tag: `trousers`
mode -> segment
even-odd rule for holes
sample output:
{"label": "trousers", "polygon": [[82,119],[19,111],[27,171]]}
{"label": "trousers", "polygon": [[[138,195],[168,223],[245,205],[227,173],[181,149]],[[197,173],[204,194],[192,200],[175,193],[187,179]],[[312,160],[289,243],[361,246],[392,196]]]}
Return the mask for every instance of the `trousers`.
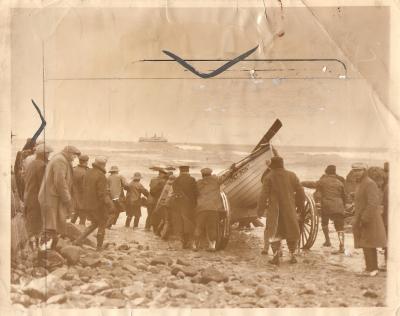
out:
{"label": "trousers", "polygon": [[216,241],[217,239],[217,231],[218,215],[218,211],[214,211],[210,210],[212,211],[203,211],[197,214],[196,217],[196,224],[194,234],[195,239],[199,239],[204,232],[206,233],[207,238],[211,241]]}
{"label": "trousers", "polygon": [[377,249],[375,248],[363,248],[364,257],[366,266],[366,270],[369,272],[376,270],[378,270],[378,264],[377,253]]}

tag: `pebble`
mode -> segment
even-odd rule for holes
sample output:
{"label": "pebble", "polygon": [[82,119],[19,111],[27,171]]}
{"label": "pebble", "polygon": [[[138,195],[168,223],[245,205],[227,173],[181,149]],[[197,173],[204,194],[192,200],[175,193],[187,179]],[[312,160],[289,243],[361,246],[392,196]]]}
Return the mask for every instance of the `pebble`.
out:
{"label": "pebble", "polygon": [[160,264],[165,265],[172,265],[173,262],[171,258],[167,257],[158,257],[156,258],[155,258],[150,261],[150,265],[156,265]]}
{"label": "pebble", "polygon": [[110,288],[110,286],[106,281],[102,280],[101,281],[93,282],[94,283],[84,284],[81,288],[81,292],[84,294],[88,294],[92,295],[102,291]]}
{"label": "pebble", "polygon": [[28,295],[33,298],[44,300],[52,296],[63,293],[64,289],[61,282],[59,278],[51,274],[45,277],[33,280],[22,289],[24,293]]}
{"label": "pebble", "polygon": [[60,252],[63,257],[67,260],[68,264],[73,265],[77,264],[79,262],[80,258],[81,251],[80,247],[69,245],[71,246],[66,246],[60,249]]}
{"label": "pebble", "polygon": [[228,280],[229,279],[227,275],[219,271],[213,267],[209,267],[202,271],[201,276],[201,283],[205,284],[211,282],[211,281],[220,282],[227,282]]}
{"label": "pebble", "polygon": [[255,294],[259,297],[264,297],[268,295],[269,293],[268,287],[263,285],[259,285],[259,287],[258,285],[255,291]]}
{"label": "pebble", "polygon": [[370,289],[363,291],[363,295],[364,297],[373,298],[377,298],[378,296],[378,294],[374,291]]}

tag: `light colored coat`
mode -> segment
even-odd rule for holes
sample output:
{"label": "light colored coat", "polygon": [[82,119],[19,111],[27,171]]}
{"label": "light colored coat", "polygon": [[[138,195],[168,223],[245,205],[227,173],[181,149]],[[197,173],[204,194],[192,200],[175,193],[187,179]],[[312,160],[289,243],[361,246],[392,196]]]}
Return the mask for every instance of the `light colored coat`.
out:
{"label": "light colored coat", "polygon": [[65,228],[65,222],[72,207],[72,200],[71,196],[73,181],[73,170],[72,165],[62,152],[57,154],[51,159],[46,168],[45,174],[41,185],[38,197],[41,209],[44,229],[49,230],[54,230],[59,233],[63,233]]}

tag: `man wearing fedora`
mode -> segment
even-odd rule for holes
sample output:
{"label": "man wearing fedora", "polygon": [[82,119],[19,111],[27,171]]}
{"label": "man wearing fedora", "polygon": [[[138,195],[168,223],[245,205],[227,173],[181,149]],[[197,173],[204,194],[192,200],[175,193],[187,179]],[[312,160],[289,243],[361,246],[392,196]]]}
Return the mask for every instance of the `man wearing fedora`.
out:
{"label": "man wearing fedora", "polygon": [[125,202],[125,194],[124,189],[126,189],[128,185],[124,177],[119,174],[119,170],[118,166],[112,166],[109,172],[110,174],[107,179],[108,185],[110,191],[111,197],[115,207],[115,212],[111,213],[108,218],[107,227],[110,229],[112,225],[115,225],[118,219],[120,212],[123,212],[125,208],[124,204]]}
{"label": "man wearing fedora", "polygon": [[197,190],[198,194],[196,212],[196,219],[195,221],[196,225],[194,235],[193,250],[197,250],[199,246],[201,236],[202,236],[205,231],[209,245],[207,251],[214,252],[216,251],[217,231],[219,212],[224,212],[224,207],[221,195],[220,186],[218,177],[212,174],[212,169],[208,168],[201,169],[202,179],[197,181]]}
{"label": "man wearing fedora", "polygon": [[281,240],[286,239],[290,254],[290,263],[297,263],[295,253],[300,235],[300,231],[296,208],[303,208],[305,199],[304,190],[296,174],[285,169],[283,158],[277,156],[272,157],[270,166],[271,170],[269,174],[265,178],[259,199],[257,212],[259,216],[263,215],[268,203],[267,212],[267,231],[273,254],[273,259],[269,262],[275,265],[279,265],[281,252]]}
{"label": "man wearing fedora", "polygon": [[198,195],[196,181],[189,173],[189,166],[185,165],[179,167],[180,173],[173,184],[173,190],[176,196],[176,211],[177,215],[175,218],[173,225],[175,233],[181,238],[183,248],[185,249],[190,247],[192,237],[194,232],[195,214],[195,210],[197,202],[197,197]]}
{"label": "man wearing fedora", "polygon": [[126,209],[127,216],[125,224],[125,227],[129,227],[133,216],[135,217],[134,220],[133,229],[138,228],[139,222],[141,216],[142,196],[143,194],[147,198],[149,195],[149,193],[139,181],[143,178],[139,172],[135,172],[132,181],[128,184],[127,189],[127,198],[126,196],[127,204],[127,211]]}
{"label": "man wearing fedora", "polygon": [[44,251],[50,249],[55,249],[57,241],[57,234],[64,234],[66,220],[72,212],[73,206],[72,192],[73,178],[73,171],[72,162],[80,155],[80,151],[75,146],[66,146],[61,152],[54,155],[49,162],[46,168],[45,172],[38,196],[42,216],[43,230],[43,235],[40,242],[40,249]]}
{"label": "man wearing fedora", "polygon": [[114,206],[111,200],[107,185],[106,172],[106,168],[107,158],[101,156],[96,158],[92,166],[86,173],[83,180],[83,187],[84,189],[83,194],[84,208],[87,212],[88,218],[91,222],[91,224],[73,244],[81,245],[85,238],[97,228],[97,250],[101,250],[102,248],[105,235],[105,231],[109,209],[113,209]]}
{"label": "man wearing fedora", "polygon": [[74,213],[72,217],[71,222],[75,224],[76,220],[77,220],[79,216],[79,225],[85,226],[86,218],[85,211],[83,205],[83,179],[88,169],[88,163],[89,157],[86,155],[79,155],[79,164],[74,167],[73,174],[73,189],[74,209]]}
{"label": "man wearing fedora", "polygon": [[356,191],[354,200],[355,206],[355,213],[352,221],[354,240],[354,248],[362,248],[364,254],[366,269],[363,274],[370,276],[375,276],[378,272],[377,248],[385,248],[387,244],[386,234],[383,220],[381,214],[381,196],[377,185],[368,175],[368,168],[366,164],[360,163],[354,163],[352,167],[353,174],[357,182],[358,186]]}
{"label": "man wearing fedora", "polygon": [[36,250],[39,244],[39,236],[42,229],[42,220],[40,206],[38,196],[45,171],[46,166],[48,162],[49,154],[53,151],[52,147],[42,144],[36,147],[36,158],[28,166],[25,172],[24,177],[25,188],[24,193],[24,208],[27,232],[30,239],[29,243],[33,251]]}

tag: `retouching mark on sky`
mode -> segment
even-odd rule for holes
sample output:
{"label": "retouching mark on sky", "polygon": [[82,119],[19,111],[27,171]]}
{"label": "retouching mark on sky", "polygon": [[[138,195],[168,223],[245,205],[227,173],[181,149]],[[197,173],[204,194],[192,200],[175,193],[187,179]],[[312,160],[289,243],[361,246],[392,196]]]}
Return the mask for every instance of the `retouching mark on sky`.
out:
{"label": "retouching mark on sky", "polygon": [[257,46],[235,58],[226,63],[217,69],[209,73],[202,73],[197,70],[183,59],[171,52],[164,50],[161,51],[176,61],[184,67],[196,75],[204,79],[214,77],[220,74],[239,62],[243,60],[249,56],[255,51],[257,50],[258,46],[257,44]]}

